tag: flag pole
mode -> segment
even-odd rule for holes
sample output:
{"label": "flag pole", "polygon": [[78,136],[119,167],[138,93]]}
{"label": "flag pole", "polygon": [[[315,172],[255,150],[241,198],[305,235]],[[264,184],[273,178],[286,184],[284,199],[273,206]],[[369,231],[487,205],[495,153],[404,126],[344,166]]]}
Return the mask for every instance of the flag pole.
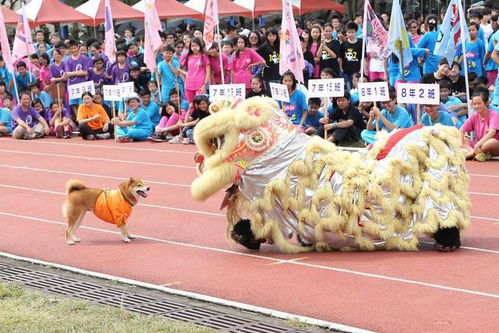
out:
{"label": "flag pole", "polygon": [[360,83],[361,82],[363,82],[364,74],[364,65],[366,46],[367,26],[367,4],[369,0],[364,0],[364,15],[363,19],[362,46],[361,67],[360,71],[361,77]]}
{"label": "flag pole", "polygon": [[402,78],[403,81],[405,81],[405,77],[404,66],[403,55],[402,42],[401,40],[399,46],[400,60],[399,58],[400,63]]}
{"label": "flag pole", "polygon": [[[460,19],[461,41],[464,66],[465,78],[466,94],[467,98],[468,116],[470,116],[472,111],[471,106],[470,93],[469,88],[468,67],[468,61],[466,55],[466,43],[464,35],[464,27],[465,19],[464,17]],[[465,12],[464,11],[461,0],[458,0],[458,11],[460,14]]]}
{"label": "flag pole", "polygon": [[225,69],[223,65],[222,45],[222,39],[220,33],[219,23],[217,23],[216,28],[216,32],[219,37],[219,42],[218,40],[219,48],[219,56],[221,72],[221,76],[222,84],[225,84],[225,75],[224,71]]}

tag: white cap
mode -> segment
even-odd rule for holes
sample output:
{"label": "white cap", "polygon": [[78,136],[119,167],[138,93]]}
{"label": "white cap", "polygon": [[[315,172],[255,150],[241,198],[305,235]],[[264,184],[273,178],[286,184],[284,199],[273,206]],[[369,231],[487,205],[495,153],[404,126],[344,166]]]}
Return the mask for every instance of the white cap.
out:
{"label": "white cap", "polygon": [[137,100],[140,104],[141,102],[140,96],[136,93],[133,93],[129,95],[126,99],[126,103],[128,106],[129,101],[133,100]]}
{"label": "white cap", "polygon": [[243,29],[240,33],[240,35],[245,35],[243,36],[248,37],[251,31],[248,29]]}

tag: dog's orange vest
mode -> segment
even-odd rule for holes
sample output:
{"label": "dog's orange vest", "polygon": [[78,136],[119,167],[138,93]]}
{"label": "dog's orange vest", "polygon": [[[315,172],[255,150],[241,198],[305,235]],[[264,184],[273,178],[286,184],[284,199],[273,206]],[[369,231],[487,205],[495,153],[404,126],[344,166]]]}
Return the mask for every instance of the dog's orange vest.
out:
{"label": "dog's orange vest", "polygon": [[114,190],[104,189],[98,198],[95,204],[94,209],[94,214],[101,219],[107,222],[114,224],[118,227],[125,224],[132,211],[132,206],[124,197],[120,190]]}

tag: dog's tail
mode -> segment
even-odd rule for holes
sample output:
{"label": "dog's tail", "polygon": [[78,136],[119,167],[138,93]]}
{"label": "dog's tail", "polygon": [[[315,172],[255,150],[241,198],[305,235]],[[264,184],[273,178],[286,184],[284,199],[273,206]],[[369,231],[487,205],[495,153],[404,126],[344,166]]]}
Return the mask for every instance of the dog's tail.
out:
{"label": "dog's tail", "polygon": [[70,179],[66,184],[66,192],[68,195],[72,192],[76,190],[82,190],[86,188],[86,187],[82,181],[74,179]]}

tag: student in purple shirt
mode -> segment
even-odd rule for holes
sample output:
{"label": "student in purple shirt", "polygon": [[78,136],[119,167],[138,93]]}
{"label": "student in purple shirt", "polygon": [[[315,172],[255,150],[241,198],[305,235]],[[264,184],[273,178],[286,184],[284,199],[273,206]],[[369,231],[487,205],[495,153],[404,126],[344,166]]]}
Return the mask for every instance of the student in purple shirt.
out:
{"label": "student in purple shirt", "polygon": [[120,83],[130,82],[131,78],[129,73],[130,69],[130,65],[127,62],[127,53],[124,51],[118,51],[116,54],[117,63],[116,64],[113,68],[111,73],[112,79],[113,84],[117,85]]}
{"label": "student in purple shirt", "polygon": [[98,57],[93,60],[93,67],[89,69],[88,80],[90,81],[94,81],[94,83],[96,90],[100,90],[104,84],[108,82],[108,80],[110,77],[106,72],[104,68],[104,62],[102,58]]}
{"label": "student in purple shirt", "polygon": [[41,116],[31,105],[31,95],[27,92],[21,92],[19,97],[20,101],[19,105],[12,111],[12,137],[15,139],[19,139],[28,140],[42,137],[49,134],[49,127],[47,122]]}
{"label": "student in purple shirt", "polygon": [[61,83],[61,82],[65,81],[64,74],[64,67],[63,58],[64,56],[62,52],[58,49],[54,49],[52,53],[54,62],[49,66],[50,75],[52,84],[53,83]]}
{"label": "student in purple shirt", "polygon": [[62,108],[58,103],[54,102],[55,103],[51,103],[50,108],[46,112],[51,135],[54,135],[58,138],[62,138],[67,139],[71,138],[72,133],[71,118],[71,113],[66,108]]}
{"label": "student in purple shirt", "polygon": [[[88,72],[89,68],[89,58],[79,53],[78,43],[74,40],[70,40],[68,44],[70,56],[64,62],[64,77],[67,78],[67,86],[87,81]],[[80,98],[70,100],[70,105],[75,106],[81,104],[81,98]]]}

